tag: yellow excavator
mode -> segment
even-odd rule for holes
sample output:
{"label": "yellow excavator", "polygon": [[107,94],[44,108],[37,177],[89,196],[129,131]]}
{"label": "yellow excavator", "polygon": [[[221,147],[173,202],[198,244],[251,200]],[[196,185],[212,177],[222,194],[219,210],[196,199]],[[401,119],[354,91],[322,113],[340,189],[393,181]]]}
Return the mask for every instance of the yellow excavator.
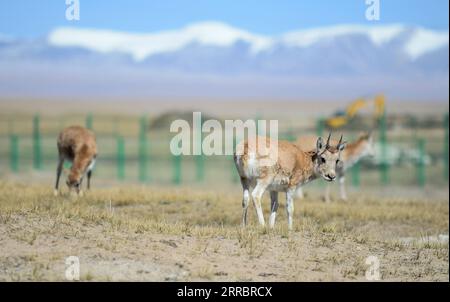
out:
{"label": "yellow excavator", "polygon": [[374,107],[374,111],[373,115],[376,120],[383,116],[385,109],[385,99],[384,95],[380,94],[374,97],[374,99],[368,100],[364,98],[359,98],[354,101],[346,108],[344,112],[339,113],[325,120],[326,125],[332,128],[338,128],[342,127],[350,122],[356,115],[360,110],[368,106],[369,104],[373,104]]}

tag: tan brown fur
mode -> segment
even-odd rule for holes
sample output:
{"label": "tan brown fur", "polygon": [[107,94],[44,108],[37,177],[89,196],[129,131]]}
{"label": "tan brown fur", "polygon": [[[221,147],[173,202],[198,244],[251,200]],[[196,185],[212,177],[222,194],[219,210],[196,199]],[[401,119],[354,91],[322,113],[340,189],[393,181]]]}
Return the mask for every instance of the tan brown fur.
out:
{"label": "tan brown fur", "polygon": [[369,142],[370,136],[371,135],[366,133],[359,136],[357,140],[353,142],[348,143],[346,147],[343,151],[342,156],[344,161],[347,161],[359,155],[364,149]]}
{"label": "tan brown fur", "polygon": [[[260,202],[262,196],[266,190],[270,191],[271,196],[272,210],[270,221],[270,226],[273,227],[275,219],[276,210],[278,207],[278,192],[286,192],[287,200],[288,222],[290,228],[292,228],[292,215],[293,209],[292,196],[296,189],[302,185],[315,179],[320,176],[329,181],[333,181],[336,176],[335,169],[344,145],[339,142],[339,146],[325,145],[320,137],[316,142],[316,149],[312,150],[304,151],[296,145],[290,142],[282,140],[275,142],[265,137],[256,137],[255,141],[244,141],[238,144],[234,158],[237,169],[240,176],[244,192],[243,205],[243,225],[246,225],[247,209],[248,205],[250,188],[253,188],[251,195],[255,206],[260,224],[264,226],[264,220],[262,213]],[[273,156],[274,150],[271,146],[278,144],[276,156],[273,160],[270,165],[264,164],[270,156],[259,152],[259,145],[266,143],[266,148],[271,149],[269,154]]]}
{"label": "tan brown fur", "polygon": [[[306,175],[312,174],[313,160],[314,152],[305,152],[303,151],[295,145],[287,141],[280,140],[278,143],[278,159],[275,165],[270,167],[266,166],[258,167],[259,171],[259,178],[266,178],[269,174],[273,173],[280,176],[289,177],[289,186],[295,186],[302,181],[306,181]],[[248,140],[242,142],[244,152],[241,157],[244,168],[248,168],[249,152],[256,152],[256,160],[268,157],[263,155],[258,154],[257,149],[260,142],[266,140],[266,146],[270,147],[270,139],[263,137],[256,137],[256,146],[250,146]],[[239,150],[239,144],[237,148]]]}
{"label": "tan brown fur", "polygon": [[59,161],[57,173],[57,180],[55,188],[55,192],[57,195],[60,171],[65,160],[72,162],[72,166],[68,176],[67,184],[71,189],[74,188],[79,191],[84,174],[88,172],[88,189],[90,185],[90,179],[92,167],[89,166],[93,164],[97,155],[97,147],[95,135],[92,131],[80,126],[71,126],[66,128],[59,134],[57,142],[59,157]]}

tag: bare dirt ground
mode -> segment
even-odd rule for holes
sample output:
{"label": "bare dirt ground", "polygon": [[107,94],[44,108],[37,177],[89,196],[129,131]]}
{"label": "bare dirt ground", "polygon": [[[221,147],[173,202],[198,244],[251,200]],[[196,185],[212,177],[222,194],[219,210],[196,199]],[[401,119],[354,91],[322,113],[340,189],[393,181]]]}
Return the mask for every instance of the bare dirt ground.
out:
{"label": "bare dirt ground", "polygon": [[[255,213],[250,213],[251,226],[246,229],[239,228],[241,215],[240,196],[236,191],[213,191],[184,188],[158,188],[134,186],[95,189],[80,198],[73,198],[68,195],[53,197],[50,187],[0,181],[0,281],[25,280],[65,280],[66,257],[79,256],[81,280],[90,281],[276,281],[364,281],[367,268],[366,260],[368,256],[377,256],[380,262],[381,281],[449,281],[448,247],[449,211],[448,197],[413,198],[377,197],[354,193],[349,201],[336,201],[330,204],[321,203],[318,192],[312,192],[304,201],[296,201],[294,232],[287,232],[283,198],[282,198],[276,228],[272,230],[255,226]],[[264,208],[268,210],[268,200],[264,200]]]}

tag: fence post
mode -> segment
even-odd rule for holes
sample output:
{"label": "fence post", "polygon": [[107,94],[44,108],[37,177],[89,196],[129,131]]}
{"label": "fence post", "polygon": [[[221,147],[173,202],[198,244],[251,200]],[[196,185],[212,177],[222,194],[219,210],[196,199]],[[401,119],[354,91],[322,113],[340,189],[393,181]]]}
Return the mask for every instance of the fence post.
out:
{"label": "fence post", "polygon": [[292,126],[289,126],[287,134],[287,140],[291,142],[295,142],[296,138],[296,136],[295,136],[293,131]]}
{"label": "fence post", "polygon": [[360,161],[356,162],[352,168],[352,183],[354,187],[359,187],[360,185]]}
{"label": "fence post", "polygon": [[386,133],[387,129],[386,120],[386,112],[384,112],[380,119],[380,138],[379,138],[381,149],[381,159],[382,161],[380,169],[381,169],[381,180],[382,184],[388,184],[389,182],[389,166],[387,160],[387,137]]}
{"label": "fence post", "polygon": [[447,112],[444,117],[444,151],[443,155],[444,159],[444,176],[445,180],[449,181],[449,115]]}
{"label": "fence post", "polygon": [[426,183],[425,163],[425,140],[422,138],[418,140],[418,144],[419,156],[417,164],[417,180],[420,187],[424,187]]}
{"label": "fence post", "polygon": [[204,157],[202,149],[202,123],[201,115],[198,127],[193,131],[197,131],[197,133],[198,141],[195,141],[194,144],[197,144],[197,149],[200,150],[201,154],[199,155],[194,155],[194,157],[196,165],[196,181],[201,183],[204,179]]}
{"label": "fence post", "polygon": [[196,162],[196,180],[199,182],[203,182],[204,178],[204,155],[202,154],[203,155],[199,155],[195,156]]}
{"label": "fence post", "polygon": [[146,182],[148,177],[147,172],[147,134],[146,136],[147,128],[147,121],[145,116],[142,116],[140,120],[139,146],[139,180],[142,182]]}
{"label": "fence post", "polygon": [[19,168],[19,147],[18,136],[16,135],[10,135],[10,167],[11,171],[16,172],[18,172]]}
{"label": "fence post", "polygon": [[178,185],[181,183],[181,163],[182,155],[174,155],[172,156],[173,162],[173,178],[172,180],[173,184]]}
{"label": "fence post", "polygon": [[40,170],[42,166],[41,142],[40,125],[40,117],[39,115],[35,115],[33,119],[33,164],[35,169]]}
{"label": "fence post", "polygon": [[85,124],[86,124],[86,128],[92,130],[93,128],[93,116],[90,112],[86,117]]}
{"label": "fence post", "polygon": [[316,129],[317,136],[321,137],[323,136],[324,126],[325,126],[325,122],[323,118],[320,118],[317,120]]}
{"label": "fence post", "polygon": [[125,142],[123,137],[119,136],[117,136],[117,175],[119,180],[124,180],[125,178]]}

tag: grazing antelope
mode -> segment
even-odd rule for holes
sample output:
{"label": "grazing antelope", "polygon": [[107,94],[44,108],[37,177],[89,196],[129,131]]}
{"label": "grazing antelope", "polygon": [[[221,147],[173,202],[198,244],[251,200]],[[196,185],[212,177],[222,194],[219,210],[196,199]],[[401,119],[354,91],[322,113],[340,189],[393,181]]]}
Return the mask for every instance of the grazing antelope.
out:
{"label": "grazing antelope", "polygon": [[92,174],[92,170],[95,164],[97,153],[96,139],[94,134],[89,130],[80,126],[71,126],[64,129],[59,135],[57,142],[59,157],[54,194],[57,196],[60,176],[63,168],[64,161],[67,160],[71,162],[72,166],[66,182],[70,190],[74,189],[77,194],[82,193],[81,186],[84,175],[87,174],[87,188],[90,189],[90,179]]}
{"label": "grazing antelope", "polygon": [[334,146],[330,145],[331,132],[325,145],[321,137],[317,138],[315,150],[309,151],[304,151],[294,144],[283,140],[277,141],[277,159],[270,165],[264,165],[264,157],[259,151],[259,144],[264,144],[269,145],[273,143],[269,138],[263,137],[257,137],[252,144],[250,140],[246,140],[238,144],[234,155],[234,159],[240,178],[243,189],[243,199],[242,204],[243,208],[242,223],[244,227],[247,223],[247,211],[250,198],[251,198],[255,207],[259,223],[262,226],[266,225],[261,207],[261,200],[263,195],[266,190],[270,191],[271,205],[271,212],[269,220],[269,226],[273,229],[275,222],[276,214],[278,207],[278,192],[286,192],[286,206],[288,221],[288,226],[291,231],[293,224],[292,218],[294,209],[293,201],[296,190],[303,185],[319,177],[332,182],[336,177],[336,168],[339,164],[340,160],[340,155],[345,146],[345,142],[342,141],[342,136],[338,143]]}
{"label": "grazing antelope", "polygon": [[[340,196],[342,200],[347,200],[347,196],[345,188],[345,171],[351,167],[355,164],[361,159],[367,156],[374,156],[373,136],[371,131],[360,135],[356,141],[347,144],[345,149],[342,153],[342,164],[337,168],[336,172],[339,179],[340,189]],[[317,138],[313,136],[305,136],[299,138],[296,143],[301,149],[306,150],[312,150],[314,147],[314,142]],[[325,193],[325,201],[330,203],[330,184],[328,184]],[[305,197],[303,193],[302,188],[299,188],[297,192],[297,197],[301,198]]]}

